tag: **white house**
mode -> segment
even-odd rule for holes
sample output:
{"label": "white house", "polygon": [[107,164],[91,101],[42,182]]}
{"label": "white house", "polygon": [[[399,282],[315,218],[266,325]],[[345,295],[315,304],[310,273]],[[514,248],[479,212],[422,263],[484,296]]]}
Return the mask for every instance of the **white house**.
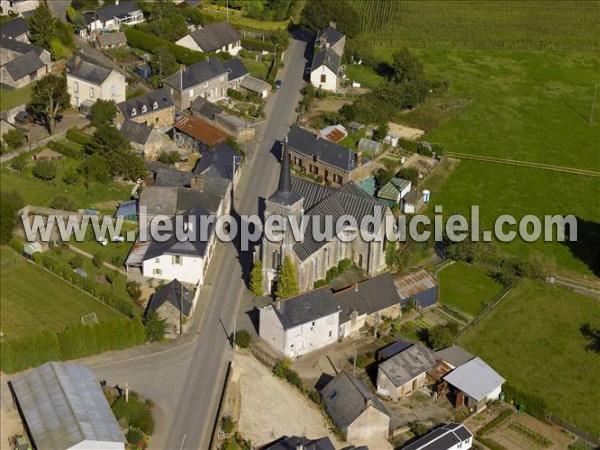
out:
{"label": "white house", "polygon": [[226,52],[234,56],[242,49],[241,44],[241,36],[228,22],[215,22],[208,25],[185,36],[176,42],[176,44],[190,49],[207,53],[212,52]]}
{"label": "white house", "polygon": [[467,429],[465,425],[457,423],[450,423],[432,431],[408,445],[402,448],[402,450],[468,450],[472,448],[473,436],[471,432]]}
{"label": "white house", "polygon": [[143,12],[136,1],[125,1],[115,0],[115,4],[107,4],[101,8],[95,11],[89,12],[84,15],[86,22],[88,32],[91,33],[103,30],[119,30],[122,24],[132,26],[144,22],[144,16]]}
{"label": "white house", "polygon": [[318,52],[314,55],[311,67],[310,78],[311,83],[314,87],[329,91],[336,91],[338,88],[338,79],[340,75],[341,63],[341,56],[330,48],[326,48]]}

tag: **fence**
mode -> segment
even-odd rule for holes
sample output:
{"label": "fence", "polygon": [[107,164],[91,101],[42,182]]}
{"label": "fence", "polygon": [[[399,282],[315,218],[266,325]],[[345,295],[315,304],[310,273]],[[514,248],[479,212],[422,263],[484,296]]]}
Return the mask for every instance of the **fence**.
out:
{"label": "fence", "polygon": [[547,419],[552,423],[560,427],[565,429],[580,438],[586,441],[595,446],[600,446],[600,436],[598,436],[583,430],[568,422],[555,416],[551,413],[547,414]]}

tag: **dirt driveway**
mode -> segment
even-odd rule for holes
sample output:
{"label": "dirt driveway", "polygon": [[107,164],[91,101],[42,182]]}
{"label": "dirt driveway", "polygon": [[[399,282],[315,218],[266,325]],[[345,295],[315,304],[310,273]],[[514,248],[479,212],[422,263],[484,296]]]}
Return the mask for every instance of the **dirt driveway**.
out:
{"label": "dirt driveway", "polygon": [[245,439],[250,439],[254,445],[260,446],[270,442],[284,435],[298,435],[313,438],[328,436],[337,448],[341,449],[342,445],[331,431],[324,415],[320,410],[288,383],[274,377],[268,368],[263,365],[253,357],[243,353],[237,353],[235,359],[232,381],[239,383],[241,394],[241,409],[238,427]]}

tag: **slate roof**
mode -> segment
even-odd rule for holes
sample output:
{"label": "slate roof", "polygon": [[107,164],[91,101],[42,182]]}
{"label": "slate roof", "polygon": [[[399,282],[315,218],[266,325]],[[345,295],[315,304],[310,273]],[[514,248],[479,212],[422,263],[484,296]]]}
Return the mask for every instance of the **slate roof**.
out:
{"label": "slate roof", "polygon": [[425,372],[435,365],[435,358],[432,351],[420,343],[416,343],[402,351],[380,364],[378,370],[383,371],[394,386],[399,387],[408,382],[417,376]]}
{"label": "slate roof", "polygon": [[320,391],[325,406],[329,415],[339,428],[343,429],[351,424],[367,409],[369,404],[389,417],[389,413],[380,401],[367,387],[363,382],[356,378],[345,372],[341,372]]}
{"label": "slate roof", "polygon": [[72,57],[66,62],[67,74],[86,81],[96,85],[101,85],[108,77],[111,73],[113,69],[101,66],[98,62],[88,58],[79,53]]}
{"label": "slate roof", "polygon": [[188,89],[215,78],[227,73],[222,63],[216,57],[210,57],[209,59],[190,65],[184,70],[182,69],[164,80],[164,83],[178,90],[181,90],[181,81],[183,77],[183,90]]}
{"label": "slate roof", "polygon": [[341,56],[332,49],[330,48],[326,48],[314,54],[311,68],[312,72],[322,66],[328,67],[333,73],[338,74],[340,68],[341,62]]}
{"label": "slate roof", "polygon": [[293,297],[281,302],[279,307],[273,306],[275,312],[284,329],[288,330],[300,325],[311,322],[316,320],[336,313],[340,309],[332,299],[332,294],[330,288],[326,286]]}
{"label": "slate roof", "polygon": [[334,300],[341,307],[340,322],[343,316],[348,320],[353,312],[356,311],[360,317],[365,314],[373,314],[394,305],[399,305],[401,300],[396,290],[392,279],[389,273],[385,273],[376,277],[361,282],[333,294]]}
{"label": "slate roof", "polygon": [[241,87],[256,93],[261,93],[266,90],[267,91],[271,91],[271,85],[263,80],[257,78],[250,75],[248,75],[241,81]]}
{"label": "slate roof", "polygon": [[332,26],[328,26],[318,32],[317,37],[317,41],[323,40],[323,41],[331,46],[336,44],[339,41],[344,38],[345,35]]}
{"label": "slate roof", "polygon": [[184,116],[174,124],[174,128],[182,132],[207,146],[212,146],[225,141],[227,137],[226,133],[202,119],[198,118],[198,117]]}
{"label": "slate roof", "polygon": [[228,79],[230,82],[243,77],[249,74],[248,70],[243,63],[239,58],[234,58],[227,61],[223,62],[224,69],[229,73]]}
{"label": "slate roof", "polygon": [[145,145],[149,138],[153,129],[144,124],[138,123],[128,120],[127,120],[121,125],[120,132],[123,137],[129,141],[135,143],[142,145]]}
{"label": "slate roof", "polygon": [[182,315],[189,316],[192,308],[192,297],[190,292],[176,279],[174,280],[156,290],[156,291],[152,297],[148,306],[148,312],[156,311],[162,306],[167,303],[169,303],[182,312]]}
{"label": "slate roof", "polygon": [[3,24],[0,28],[0,38],[6,38],[12,40],[28,32],[28,26],[26,21],[21,17],[19,17]]}
{"label": "slate roof", "polygon": [[413,345],[413,343],[400,340],[394,342],[377,351],[378,358],[387,359],[392,357],[408,348]]}
{"label": "slate roof", "polygon": [[207,25],[203,28],[189,34],[192,38],[204,52],[212,52],[220,49],[241,39],[240,35],[228,22],[215,22]]}
{"label": "slate roof", "polygon": [[[136,117],[145,114],[141,111],[145,105],[147,109],[147,113],[155,112],[167,108],[174,106],[174,104],[167,90],[163,88],[126,100],[117,105],[120,111],[121,111],[125,118],[129,119],[135,116],[131,115],[133,109],[136,108]],[[154,105],[156,102],[156,109],[154,109]]]}
{"label": "slate roof", "polygon": [[310,439],[305,437],[295,436],[287,437],[289,436],[283,436],[283,437],[272,443],[262,447],[261,450],[298,450],[299,447],[303,450],[336,450],[330,439],[326,437],[315,439]]}
{"label": "slate roof", "polygon": [[293,190],[291,186],[291,176],[289,164],[289,152],[287,140],[286,138],[282,144],[282,151],[280,174],[277,191],[269,197],[268,201],[271,202],[286,206],[290,206],[301,200],[301,197],[295,192]]}
{"label": "slate roof", "polygon": [[[316,155],[319,161],[348,173],[357,168],[355,157],[355,153],[349,149],[319,137],[308,131],[301,128],[294,124],[287,135],[290,149],[306,156],[312,157]],[[363,158],[363,165],[371,161],[366,158]]]}
{"label": "slate roof", "polygon": [[403,450],[447,450],[455,448],[456,444],[463,442],[473,436],[472,434],[464,425],[456,423],[449,423],[433,431],[404,447]]}
{"label": "slate roof", "polygon": [[38,56],[42,54],[45,50],[45,49],[39,46],[28,43],[2,37],[0,40],[0,48],[4,48],[10,50],[15,53],[24,54],[34,51]]}
{"label": "slate roof", "polygon": [[440,359],[445,362],[455,367],[461,366],[475,357],[473,355],[461,347],[456,345],[452,346],[435,352],[435,358]]}
{"label": "slate roof", "polygon": [[190,105],[190,109],[195,112],[211,120],[215,120],[216,115],[220,114],[223,110],[218,104],[212,103],[206,99],[202,97],[198,97],[194,99]]}
{"label": "slate roof", "polygon": [[315,205],[323,200],[336,191],[335,189],[298,177],[291,177],[291,184],[292,188],[298,195],[304,199],[303,205],[305,210],[309,210]]}
{"label": "slate roof", "polygon": [[231,180],[233,179],[233,161],[235,157],[238,162],[241,158],[232,148],[225,144],[218,144],[218,145],[204,152],[201,158],[196,165],[193,171],[196,174],[202,174],[210,178],[221,178]]}
{"label": "slate roof", "polygon": [[104,442],[124,443],[125,439],[114,415],[100,387],[91,370],[84,366],[70,363],[48,362],[17,377],[10,382],[36,447],[41,450],[74,447],[85,440]]}
{"label": "slate roof", "polygon": [[477,401],[480,401],[504,383],[505,379],[503,378],[482,360],[478,357],[476,357],[455,369],[444,377],[447,382]]}
{"label": "slate roof", "polygon": [[38,56],[35,51],[31,51],[7,63],[3,66],[13,79],[14,81],[19,80],[36,72],[45,66],[45,64]]}
{"label": "slate roof", "polygon": [[115,32],[104,34],[99,34],[97,37],[98,42],[101,47],[122,44],[127,44],[127,39],[125,33],[121,31],[117,31],[119,32]]}
{"label": "slate roof", "polygon": [[97,10],[96,13],[97,17],[103,22],[105,22],[116,17],[126,15],[133,12],[140,10],[139,6],[137,1],[122,1],[117,4],[108,4]]}

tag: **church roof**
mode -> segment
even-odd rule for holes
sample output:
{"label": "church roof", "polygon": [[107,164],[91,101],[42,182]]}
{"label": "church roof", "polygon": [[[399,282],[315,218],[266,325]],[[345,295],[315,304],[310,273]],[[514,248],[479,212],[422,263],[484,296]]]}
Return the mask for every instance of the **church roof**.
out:
{"label": "church roof", "polygon": [[286,206],[290,206],[302,199],[297,193],[292,190],[291,183],[291,176],[289,164],[289,151],[286,137],[282,144],[283,152],[281,163],[281,168],[279,181],[277,190],[269,199],[268,201]]}

